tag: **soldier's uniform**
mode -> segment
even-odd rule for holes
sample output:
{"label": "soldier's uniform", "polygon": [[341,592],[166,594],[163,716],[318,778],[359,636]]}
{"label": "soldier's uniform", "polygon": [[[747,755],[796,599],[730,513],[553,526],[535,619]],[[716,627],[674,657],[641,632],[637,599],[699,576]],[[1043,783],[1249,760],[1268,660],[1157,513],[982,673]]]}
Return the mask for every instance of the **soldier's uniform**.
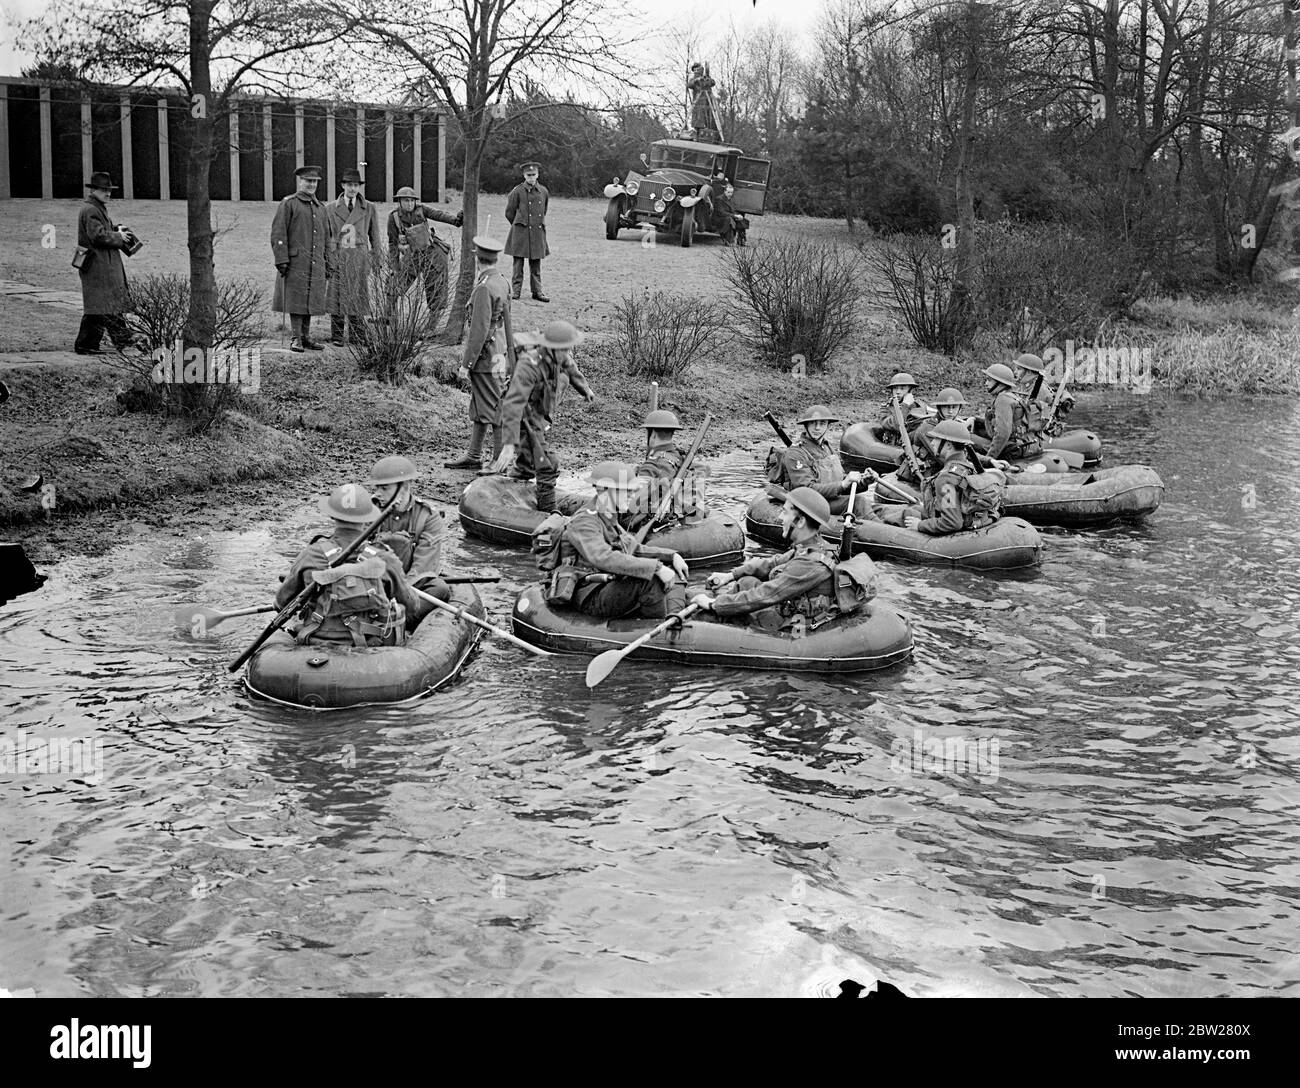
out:
{"label": "soldier's uniform", "polygon": [[616,576],[610,581],[586,581],[579,584],[573,598],[573,607],[588,615],[610,618],[634,615],[662,619],[685,607],[685,586],[678,580],[666,589],[656,574],[660,566],[671,561],[675,553],[670,550],[638,544],[616,519],[591,509],[583,509],[573,516],[565,528],[560,543],[560,563],[572,563],[581,573],[607,573]]}
{"label": "soldier's uniform", "polygon": [[[882,441],[902,445],[902,439],[894,416],[891,397],[881,403],[877,416],[877,430]],[[900,405],[899,407],[910,436],[915,444],[915,429],[929,418],[925,409],[918,405]]]}
{"label": "soldier's uniform", "polygon": [[376,535],[378,539],[397,554],[406,573],[440,573],[445,543],[445,520],[443,514],[427,499],[412,495],[410,504],[402,511],[392,510],[387,516],[383,530]]}
{"label": "soldier's uniform", "polygon": [[985,414],[985,426],[990,438],[988,454],[992,458],[1017,459],[1037,456],[1042,450],[1041,440],[1031,427],[1030,407],[1028,395],[1015,389],[1003,389],[996,394],[994,401]]}
{"label": "soldier's uniform", "polygon": [[844,470],[837,452],[825,438],[815,442],[806,432],[797,443],[780,451],[782,466],[781,486],[789,490],[801,487],[810,487],[829,501],[832,514],[841,515],[848,509],[848,496],[843,492]]}
{"label": "soldier's uniform", "polygon": [[751,624],[771,630],[778,630],[791,624],[796,615],[803,615],[812,627],[831,617],[834,592],[835,548],[820,537],[815,537],[775,557],[754,557],[730,572],[736,581],[723,589],[712,605],[713,611],[722,619],[745,616]]}
{"label": "soldier's uniform", "polygon": [[[389,284],[394,295],[404,292],[417,277],[421,278],[431,321],[437,323],[447,302],[448,294],[450,245],[437,235],[427,223],[436,222],[454,226],[463,225],[463,213],[453,214],[419,203],[418,198],[415,206],[408,214],[399,205],[388,216],[387,229],[390,260],[396,272]],[[416,198],[415,190],[405,187],[396,194],[399,201],[404,196]],[[429,244],[423,245],[426,229]]]}
{"label": "soldier's uniform", "polygon": [[[320,349],[321,345],[310,339],[310,318],[327,313],[328,283],[334,272],[335,250],[335,218],[313,194],[297,191],[281,200],[276,210],[271,229],[271,244],[275,266],[285,271],[275,281],[271,310],[290,314],[294,337],[290,350]],[[320,167],[304,166],[295,171],[296,176],[320,179]]]}
{"label": "soldier's uniform", "polygon": [[[525,181],[515,186],[508,195],[505,216],[511,225],[504,252],[513,257],[512,289],[514,298],[519,299],[522,291],[524,260],[529,262],[531,296],[541,302],[549,302],[543,291],[541,277],[541,262],[549,253],[545,223],[549,202],[549,193],[544,185]],[[526,163],[519,166],[520,171],[538,167],[538,163]]]}
{"label": "soldier's uniform", "polygon": [[[309,603],[302,616],[302,625],[295,636],[301,642],[317,641],[361,645],[379,645],[393,642],[393,636],[402,632],[387,632],[378,616],[341,616],[330,610],[321,613],[318,606],[323,590],[313,603]],[[388,599],[400,605],[406,617],[412,616],[423,603],[411,591],[398,556],[389,548],[371,543],[359,550],[349,562],[329,573],[330,577],[348,578],[349,567],[357,573],[353,576],[379,579]],[[275,601],[277,608],[284,608],[305,588],[314,571],[325,572],[332,560],[356,538],[360,530],[337,528],[333,535],[321,533],[299,554],[276,594]],[[382,612],[382,602],[376,602],[376,613]]]}
{"label": "soldier's uniform", "polygon": [[[474,432],[471,442],[471,454],[477,456],[486,426],[498,428],[494,441],[494,453],[499,453],[501,444],[500,417],[502,383],[493,368],[497,362],[505,362],[509,356],[507,340],[511,335],[509,289],[503,274],[495,264],[478,272],[466,309],[466,334],[462,363],[468,373],[471,387],[470,417]],[[481,237],[474,240],[480,251],[499,252],[500,242]]]}

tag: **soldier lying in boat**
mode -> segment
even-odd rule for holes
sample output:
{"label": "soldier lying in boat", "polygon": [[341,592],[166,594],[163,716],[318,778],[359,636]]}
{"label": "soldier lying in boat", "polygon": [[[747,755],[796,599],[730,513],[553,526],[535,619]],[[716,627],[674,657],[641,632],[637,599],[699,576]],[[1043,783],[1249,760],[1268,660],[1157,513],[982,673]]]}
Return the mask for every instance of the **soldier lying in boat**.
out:
{"label": "soldier lying in boat", "polygon": [[295,560],[276,595],[276,608],[284,608],[312,581],[322,588],[304,605],[294,637],[298,643],[318,642],[349,643],[356,647],[404,644],[408,617],[413,617],[421,603],[409,586],[397,554],[383,545],[367,544],[348,562],[330,569],[329,563],[374,521],[379,512],[367,491],[359,483],[339,486],[317,506],[333,522],[332,532],[318,534]]}
{"label": "soldier lying in boat", "polygon": [[[837,615],[851,614],[875,594],[871,560],[863,554],[845,564],[837,564],[836,549],[819,534],[832,518],[826,498],[810,488],[801,486],[786,494],[778,488],[768,488],[775,497],[785,499],[780,521],[784,538],[793,545],[790,550],[773,557],[751,559],[728,573],[710,575],[705,584],[719,594],[715,598],[704,592],[693,597],[692,602],[726,620],[736,619],[766,630],[815,628]],[[853,585],[846,596],[836,594],[840,571]]]}
{"label": "soldier lying in boat", "polygon": [[[406,457],[390,456],[381,459],[374,464],[364,484],[375,488],[375,497],[380,506],[386,506],[395,494],[399,497],[387,514],[385,523],[374,539],[393,550],[401,561],[409,582],[442,601],[450,600],[451,589],[440,577],[444,545],[444,516],[430,501],[414,494],[411,485],[419,476],[415,465]],[[411,618],[417,622],[434,609],[433,605],[417,597]]]}

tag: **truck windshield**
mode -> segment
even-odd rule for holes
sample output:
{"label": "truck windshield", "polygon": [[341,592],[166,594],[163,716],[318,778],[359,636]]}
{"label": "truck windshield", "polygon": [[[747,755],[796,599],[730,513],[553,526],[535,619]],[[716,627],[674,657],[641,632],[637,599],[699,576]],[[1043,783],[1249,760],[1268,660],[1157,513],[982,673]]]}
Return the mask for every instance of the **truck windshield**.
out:
{"label": "truck windshield", "polygon": [[670,147],[653,146],[649,157],[650,165],[655,168],[683,168],[711,176],[713,171],[714,156],[706,152]]}

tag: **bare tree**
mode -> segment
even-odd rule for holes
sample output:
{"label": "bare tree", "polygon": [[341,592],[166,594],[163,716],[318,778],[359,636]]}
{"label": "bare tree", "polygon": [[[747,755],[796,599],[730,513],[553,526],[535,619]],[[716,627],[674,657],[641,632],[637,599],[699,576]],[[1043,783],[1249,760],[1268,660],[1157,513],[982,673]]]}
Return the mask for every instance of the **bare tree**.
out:
{"label": "bare tree", "polygon": [[[484,154],[505,112],[504,103],[524,77],[544,77],[551,88],[581,82],[592,88],[614,85],[628,70],[618,57],[621,44],[605,30],[612,22],[601,0],[438,0],[430,7],[415,9],[405,0],[376,0],[365,9],[364,37],[375,49],[377,66],[388,80],[397,79],[443,104],[457,125],[463,141],[462,188],[464,221],[460,251],[472,253],[472,238],[478,230],[479,177]],[[462,261],[446,334],[455,341],[463,334],[464,312],[473,281],[473,261]],[[523,105],[523,110],[544,109],[556,104],[551,99]]]}
{"label": "bare tree", "polygon": [[190,255],[190,308],[184,331],[185,347],[211,348],[217,321],[217,291],[213,254],[210,177],[216,123],[232,113],[236,93],[284,94],[322,77],[321,68],[312,64],[310,52],[348,34],[356,19],[331,8],[296,0],[117,0],[109,9],[88,0],[56,1],[46,15],[23,26],[26,42],[40,55],[74,67],[82,77],[146,85],[156,79],[173,81],[190,102],[190,134],[187,165],[188,246]]}

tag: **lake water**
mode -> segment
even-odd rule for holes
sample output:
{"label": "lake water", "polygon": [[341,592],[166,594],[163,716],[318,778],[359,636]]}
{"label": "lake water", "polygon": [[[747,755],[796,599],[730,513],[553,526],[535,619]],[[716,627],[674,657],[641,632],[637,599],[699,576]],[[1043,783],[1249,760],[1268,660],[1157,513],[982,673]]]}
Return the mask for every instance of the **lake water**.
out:
{"label": "lake water", "polygon": [[[1300,982],[1300,877],[1297,592],[1300,422],[1290,401],[1211,403],[1122,396],[1081,405],[1072,418],[1107,438],[1106,464],[1151,463],[1167,483],[1165,503],[1148,522],[1081,532],[1043,530],[1050,543],[1040,576],[1018,579],[881,563],[882,591],[914,623],[915,660],[887,673],[838,680],[627,662],[593,692],[583,686],[584,657],[535,661],[489,639],[452,686],[413,706],[310,716],[252,701],[225,669],[265,617],[229,621],[207,642],[176,635],[170,612],[189,600],[229,607],[262,601],[320,519],[306,506],[286,523],[197,536],[180,520],[138,531],[106,556],[57,563],[45,589],[0,607],[0,737],[88,741],[103,773],[80,777],[1,773],[0,987],[49,995],[817,994],[882,978],[915,995],[1294,995]],[[507,579],[485,595],[498,621],[531,571],[526,557],[463,539],[456,528],[455,568],[499,567]],[[755,429],[755,445],[717,465],[710,495],[739,514],[757,486],[767,437]]]}

